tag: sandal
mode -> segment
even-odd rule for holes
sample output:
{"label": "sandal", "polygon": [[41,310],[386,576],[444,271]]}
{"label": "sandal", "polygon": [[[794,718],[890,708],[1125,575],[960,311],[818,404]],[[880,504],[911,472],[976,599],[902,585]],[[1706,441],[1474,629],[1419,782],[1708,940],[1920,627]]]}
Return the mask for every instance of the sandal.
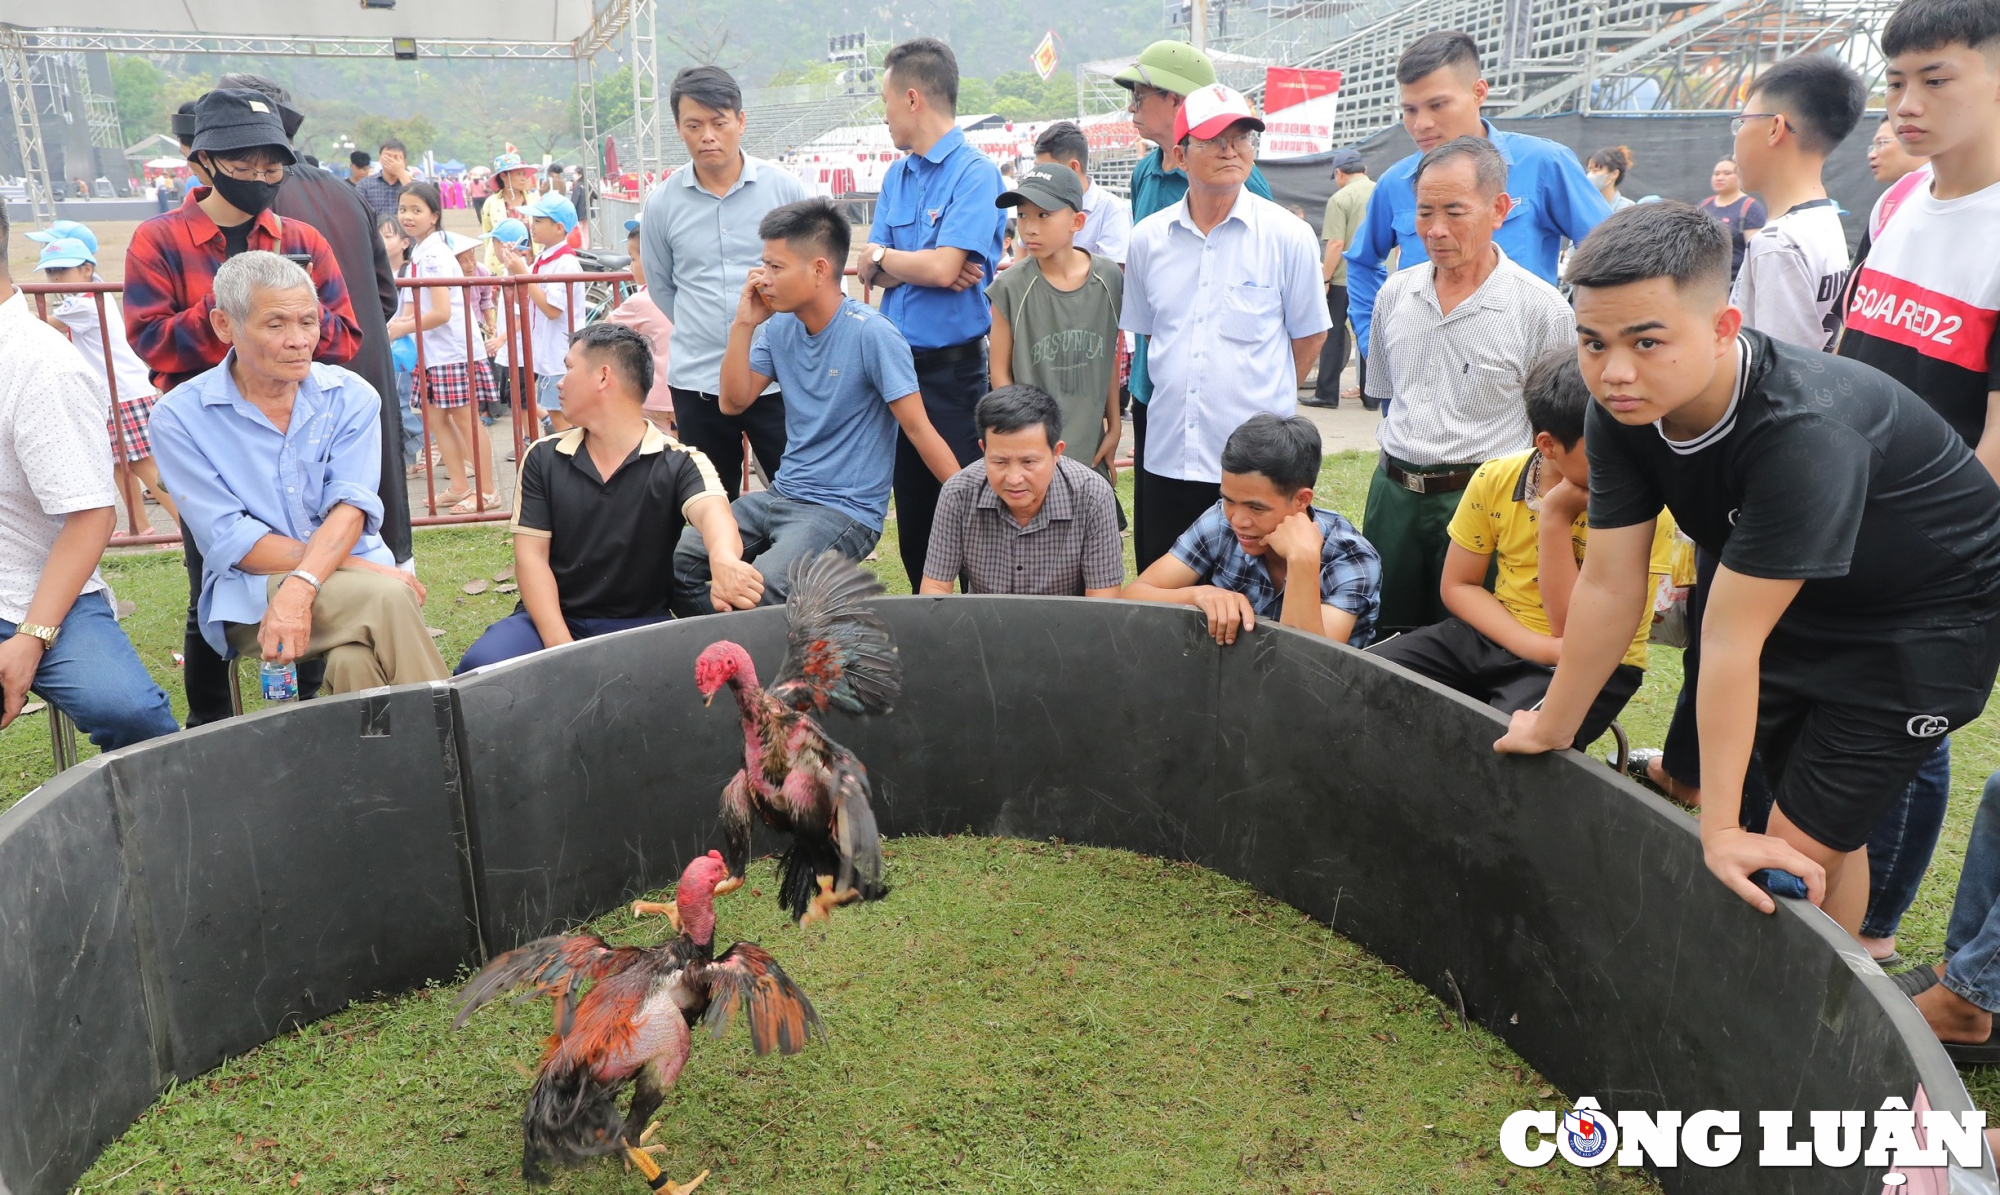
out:
{"label": "sandal", "polygon": [[1664,788],[1652,780],[1649,773],[1649,763],[1663,756],[1663,750],[1648,748],[1634,748],[1628,752],[1625,768],[1626,774],[1642,786],[1662,796],[1671,796]]}
{"label": "sandal", "polygon": [[435,496],[437,504],[450,507],[468,500],[472,495],[470,488],[462,490],[448,490]]}
{"label": "sandal", "polygon": [[[473,496],[469,494],[451,507],[451,512],[455,514],[468,514],[481,513],[480,509],[475,509],[475,504]],[[498,496],[496,491],[495,493],[480,495],[480,505],[484,511],[491,511],[498,508]]]}

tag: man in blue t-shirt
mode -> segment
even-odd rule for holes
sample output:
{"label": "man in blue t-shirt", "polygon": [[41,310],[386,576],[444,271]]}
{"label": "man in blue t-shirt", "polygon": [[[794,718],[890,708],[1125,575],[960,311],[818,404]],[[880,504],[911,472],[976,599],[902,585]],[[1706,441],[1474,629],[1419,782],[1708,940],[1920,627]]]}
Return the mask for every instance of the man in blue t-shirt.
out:
{"label": "man in blue t-shirt", "polygon": [[[1001,257],[1005,214],[994,202],[1005,188],[996,165],[967,141],[955,122],[960,73],[952,49],[934,38],[915,38],[897,45],[885,56],[883,70],[884,118],[895,146],[907,153],[885,175],[868,244],[859,256],[858,271],[864,284],[882,287],[881,311],[909,343],[927,416],[963,468],[981,457],[973,408],[989,387],[985,339],[992,322],[985,290]],[[901,555],[913,588],[921,577],[941,485],[907,434],[897,443],[894,482]]]}
{"label": "man in blue t-shirt", "polygon": [[1509,259],[1552,285],[1557,282],[1557,263],[1564,238],[1580,243],[1609,212],[1609,205],[1587,177],[1573,151],[1551,140],[1496,129],[1479,115],[1489,87],[1481,76],[1477,45],[1468,33],[1436,30],[1413,41],[1399,60],[1397,72],[1403,124],[1418,150],[1385,170],[1370,199],[1359,233],[1345,255],[1348,264],[1349,316],[1362,357],[1368,356],[1374,303],[1387,275],[1385,263],[1391,251],[1400,248],[1399,270],[1429,259],[1418,229],[1414,178],[1419,161],[1431,149],[1460,136],[1487,137],[1505,160],[1511,211],[1492,239]]}
{"label": "man in blue t-shirt", "polygon": [[[761,573],[765,605],[787,600],[790,564],[833,549],[857,561],[873,550],[883,530],[896,463],[898,428],[939,484],[958,473],[959,462],[927,418],[910,347],[888,318],[845,295],[841,283],[851,237],[845,215],[828,199],[814,198],[776,207],[762,218],[763,265],[751,270],[741,293],[720,371],[719,409],[729,417],[749,409],[776,379],[785,398],[786,450],[771,489],[745,494],[731,505],[743,539],[743,558]],[[683,532],[674,557],[678,594],[703,594],[709,582],[708,550],[692,526]],[[675,612],[683,617],[710,612],[706,602],[677,600]]]}

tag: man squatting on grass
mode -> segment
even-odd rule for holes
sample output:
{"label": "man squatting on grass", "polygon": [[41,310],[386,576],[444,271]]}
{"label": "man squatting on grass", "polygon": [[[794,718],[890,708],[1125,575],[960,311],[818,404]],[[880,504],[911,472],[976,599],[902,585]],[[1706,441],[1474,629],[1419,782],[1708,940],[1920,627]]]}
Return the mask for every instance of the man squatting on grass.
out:
{"label": "man squatting on grass", "polygon": [[[1961,438],[1916,395],[1879,371],[1748,331],[1728,301],[1729,235],[1694,207],[1666,202],[1628,208],[1604,220],[1571,258],[1582,373],[1597,402],[1587,416],[1591,541],[1573,597],[1561,659],[1541,710],[1517,712],[1496,750],[1534,754],[1566,747],[1631,640],[1627,631],[1649,602],[1648,569],[1656,517],[1667,508],[1689,537],[1720,560],[1704,616],[1696,700],[1703,782],[1701,833],[1708,867],[1729,887],[1765,913],[1776,904],[1751,873],[1776,868],[1804,878],[1809,897],[1851,933],[1858,933],[1869,893],[1866,845],[1875,822],[1932,752],[1937,735],[1980,714],[2000,661],[2000,488]],[[1742,794],[1753,745],[1760,749],[1775,808],[1745,808]]]}

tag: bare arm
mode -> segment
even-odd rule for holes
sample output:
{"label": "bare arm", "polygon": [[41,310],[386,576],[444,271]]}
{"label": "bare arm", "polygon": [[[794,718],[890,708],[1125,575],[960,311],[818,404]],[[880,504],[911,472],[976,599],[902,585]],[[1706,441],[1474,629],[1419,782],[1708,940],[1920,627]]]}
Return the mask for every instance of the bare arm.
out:
{"label": "bare arm", "polygon": [[558,586],[549,563],[551,541],[548,536],[516,534],[513,538],[517,581],[522,602],[532,620],[544,646],[553,647],[574,641],[561,612]]}
{"label": "bare arm", "polygon": [[[921,595],[949,595],[954,593],[954,581],[936,579],[926,575],[922,579],[918,592]],[[1108,592],[1114,597],[1118,590],[1114,589]],[[1085,596],[1101,596],[1101,594],[1092,594],[1087,592]]]}
{"label": "bare arm", "polygon": [[1199,584],[1199,576],[1184,562],[1168,553],[1149,566],[1118,595],[1127,600],[1163,602],[1195,607],[1205,615],[1210,634],[1219,645],[1233,644],[1239,633],[1253,629],[1256,613],[1242,594],[1214,586]]}
{"label": "bare arm", "polygon": [[[236,565],[243,572],[266,575],[304,571],[323,581],[351,562],[372,569],[389,567],[356,560],[350,555],[367,521],[362,510],[343,502],[334,507],[306,543],[274,534],[263,536]],[[261,624],[258,637],[264,660],[288,664],[308,653],[317,589],[301,578],[288,578],[273,593]]]}
{"label": "bare arm", "polygon": [[751,270],[741,293],[735,319],[731,326],[720,375],[718,405],[723,414],[738,415],[751,406],[770,384],[771,378],[754,371],[750,364],[750,352],[756,328],[769,319],[773,312],[757,285],[763,278],[762,266]]}
{"label": "bare arm", "polygon": [[[947,246],[924,250],[906,250],[888,249],[883,255],[877,275],[885,274],[895,281],[938,288],[965,289],[961,284],[968,266],[977,271],[977,264],[968,262],[969,255],[965,249]],[[864,253],[864,261],[872,261],[872,249]]]}
{"label": "bare arm", "polygon": [[763,577],[753,566],[743,561],[740,531],[733,517],[733,510],[725,496],[718,493],[694,501],[686,508],[688,521],[702,537],[708,555],[711,575],[710,598],[717,611],[752,609],[760,603],[764,589]]}
{"label": "bare arm", "polygon": [[991,388],[996,389],[1013,384],[1011,368],[1012,340],[1011,326],[999,306],[991,306],[992,325],[989,334],[989,379]]}
{"label": "bare arm", "polygon": [[[1551,629],[1551,635],[1559,642],[1567,625],[1570,603],[1579,572],[1571,537],[1574,520],[1587,508],[1588,492],[1563,479],[1543,497],[1538,526],[1538,582],[1543,604]],[[1542,662],[1553,664],[1553,659]]]}
{"label": "bare arm", "polygon": [[1317,362],[1321,348],[1328,334],[1323,331],[1307,337],[1292,339],[1292,347],[1297,385],[1303,386],[1305,379]]}
{"label": "bare arm", "polygon": [[920,391],[889,402],[889,409],[921,458],[940,483],[948,481],[960,470],[956,457],[928,419]]}
{"label": "bare arm", "polygon": [[1340,257],[1344,251],[1345,241],[1331,240],[1326,243],[1322,261],[1322,280],[1330,285],[1334,274],[1338,266]]}
{"label": "bare arm", "polygon": [[1535,632],[1517,620],[1483,583],[1492,554],[1473,552],[1454,542],[1448,545],[1441,581],[1441,599],[1450,613],[1513,655],[1533,662],[1552,666],[1557,663],[1561,646],[1559,639]]}
{"label": "bare arm", "polygon": [[1989,392],[1987,416],[1975,454],[1990,472],[2000,479],[2000,391]]}
{"label": "bare arm", "polygon": [[[67,513],[42,569],[23,622],[59,628],[96,567],[116,525],[115,507],[100,507]],[[0,643],[0,691],[4,691],[4,702],[0,704],[0,728],[6,727],[19,715],[46,648],[37,636],[16,633]]]}
{"label": "bare arm", "polygon": [[1116,484],[1116,469],[1113,463],[1116,457],[1116,451],[1122,438],[1122,423],[1119,405],[1119,388],[1118,371],[1114,366],[1108,388],[1104,429],[1099,446],[1092,460],[1092,465],[1103,464],[1107,469],[1111,483]]}

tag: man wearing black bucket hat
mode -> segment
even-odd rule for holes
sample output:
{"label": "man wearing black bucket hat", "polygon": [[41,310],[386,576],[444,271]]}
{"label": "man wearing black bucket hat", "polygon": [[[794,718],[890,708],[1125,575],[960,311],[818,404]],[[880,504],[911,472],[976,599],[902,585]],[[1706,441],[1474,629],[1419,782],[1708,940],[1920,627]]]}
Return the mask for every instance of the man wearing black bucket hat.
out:
{"label": "man wearing black bucket hat", "polygon": [[[302,219],[284,219],[271,209],[295,159],[277,103],[256,90],[220,88],[195,101],[188,161],[201,182],[178,209],[147,220],[135,230],[126,256],[125,315],[128,338],[162,394],[222,362],[230,347],[213,331],[213,277],[227,259],[252,248],[273,251],[298,262],[309,272],[322,309],[314,360],[340,365],[354,358],[361,345],[361,334],[335,254],[321,234]],[[226,664],[201,636],[191,602],[184,651],[190,727],[230,716]],[[201,558],[183,527],[192,579],[199,585]]]}

